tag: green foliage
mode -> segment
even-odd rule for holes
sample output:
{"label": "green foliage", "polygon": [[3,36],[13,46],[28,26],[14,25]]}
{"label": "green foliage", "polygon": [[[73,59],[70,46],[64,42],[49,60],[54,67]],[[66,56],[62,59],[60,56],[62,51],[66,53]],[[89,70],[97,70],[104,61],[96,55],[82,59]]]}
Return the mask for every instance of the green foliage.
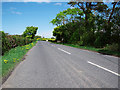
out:
{"label": "green foliage", "polygon": [[57,25],[58,26],[63,25],[69,22],[75,22],[77,20],[78,21],[77,17],[78,19],[78,16],[83,16],[83,13],[80,9],[76,8],[70,9],[72,8],[68,8],[68,9],[63,11],[63,12],[58,13],[55,18],[56,19],[53,19],[50,23],[54,24],[52,25]]}
{"label": "green foliage", "polygon": [[78,30],[74,31],[70,38],[69,42],[72,43],[78,43],[76,42],[80,40],[80,38],[79,29],[76,29]]}
{"label": "green foliage", "polygon": [[96,38],[94,42],[94,46],[98,48],[101,48],[106,45],[106,38],[104,34],[105,33],[99,32],[98,31],[95,35],[95,39]]}
{"label": "green foliage", "polygon": [[31,39],[24,37],[23,37],[19,35],[7,35],[2,31],[1,30],[2,34],[2,56],[5,52],[9,51],[11,48],[14,48],[18,46],[22,46],[30,43],[36,40],[37,39]]}
{"label": "green foliage", "polygon": [[106,50],[117,51],[118,51],[119,46],[118,45],[117,43],[114,43],[110,45],[108,43],[104,49]]}
{"label": "green foliage", "polygon": [[48,41],[55,42],[55,39],[53,38],[49,38]]}
{"label": "green foliage", "polygon": [[35,35],[34,40],[40,41],[41,40],[41,36],[36,36]]}
{"label": "green foliage", "polygon": [[93,43],[95,39],[94,34],[91,32],[87,32],[85,33],[81,36],[81,41],[83,41],[83,45],[92,46],[95,44]]}
{"label": "green foliage", "polygon": [[61,43],[55,43],[58,44],[62,44],[68,46],[79,48],[92,51],[98,52],[102,54],[112,55],[117,56],[119,56],[120,58],[120,52],[119,51],[115,51],[111,50],[113,51],[109,50],[108,50],[104,48],[97,48],[90,46],[81,46],[77,44],[69,44],[63,43],[65,44]]}
{"label": "green foliage", "polygon": [[62,32],[60,31],[60,27],[59,26],[55,28],[54,27],[53,36],[57,36],[56,37],[57,40],[61,40],[62,38]]}
{"label": "green foliage", "polygon": [[35,35],[37,32],[38,27],[34,27],[33,26],[29,27],[26,27],[26,29],[23,33],[23,36],[29,38],[33,39],[35,36]]}
{"label": "green foliage", "polygon": [[[11,49],[11,51],[10,49],[8,53],[7,51],[2,57],[2,73],[0,73],[0,76],[4,77],[3,78],[8,75],[9,71],[10,73],[11,71],[16,65],[17,64],[21,61],[23,57],[28,51],[30,49],[36,44],[36,40],[35,42],[33,42],[23,46],[19,46]],[[7,60],[7,64],[6,62]],[[29,49],[26,49],[27,48]]]}
{"label": "green foliage", "polygon": [[47,39],[46,38],[42,38],[42,41],[46,41]]}
{"label": "green foliage", "polygon": [[55,42],[55,39],[53,38],[43,38],[40,40],[44,41],[48,41]]}
{"label": "green foliage", "polygon": [[[106,46],[107,44],[111,45],[115,43],[119,44],[118,45],[118,50],[120,50],[120,12],[119,14],[120,8],[117,6],[120,4],[119,2],[109,3],[114,7],[108,7],[110,6],[103,2],[69,2],[68,5],[69,3],[72,7],[73,6],[75,7],[71,9],[69,7],[68,9],[61,12],[56,15],[55,19],[54,19],[50,22],[54,24],[52,25],[57,25],[56,29],[55,27],[52,35],[56,37],[56,41],[60,41],[64,43],[69,43],[73,44],[89,46],[93,46],[98,48],[102,48]],[[111,49],[115,50],[114,48]],[[109,49],[111,50],[110,47]]]}

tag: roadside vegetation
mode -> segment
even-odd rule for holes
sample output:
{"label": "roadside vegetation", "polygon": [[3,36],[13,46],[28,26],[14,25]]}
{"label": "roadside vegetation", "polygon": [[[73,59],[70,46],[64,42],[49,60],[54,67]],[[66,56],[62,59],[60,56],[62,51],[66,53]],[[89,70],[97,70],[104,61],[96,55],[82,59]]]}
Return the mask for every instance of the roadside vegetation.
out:
{"label": "roadside vegetation", "polygon": [[13,48],[10,50],[8,51],[10,52],[5,53],[3,57],[2,58],[2,77],[6,77],[4,76],[8,75],[9,72],[11,72],[12,68],[13,70],[16,65],[17,64],[21,61],[22,61],[24,56],[36,43],[36,41],[35,41],[32,43],[28,44],[24,46],[20,46]]}
{"label": "roadside vegetation", "polygon": [[41,38],[41,41],[49,41],[53,42],[57,39],[53,38]]}
{"label": "roadside vegetation", "polygon": [[70,2],[67,4],[71,6],[74,8],[69,8],[66,10],[62,11],[56,15],[56,17],[50,22],[54,25],[56,25],[55,29],[54,27],[53,36],[57,37],[56,38],[56,42],[60,42],[65,44],[63,45],[67,45],[75,47],[83,48],[103,53],[103,54],[107,54],[119,56],[120,55],[119,51],[120,51],[120,13],[120,6],[119,8],[120,2],[111,2],[107,3],[101,2]]}
{"label": "roadside vegetation", "polygon": [[18,63],[24,59],[25,58],[23,58],[28,51],[34,46],[36,45],[37,41],[39,41],[41,37],[39,36],[35,36],[35,35],[37,32],[38,27],[34,27],[32,26],[30,27],[26,27],[26,29],[23,33],[22,35],[9,35],[8,33],[4,33],[4,31],[0,31],[0,32],[2,35],[2,40],[1,38],[2,46],[0,48],[2,51],[1,53],[2,57],[0,60],[1,60],[2,67],[0,67],[0,68],[2,71],[2,73],[0,73],[2,75],[0,75],[1,77],[0,78],[4,78],[2,79],[6,78],[15,67]]}
{"label": "roadside vegetation", "polygon": [[[60,44],[73,47],[82,49],[87,50],[93,51],[103,54],[107,55],[111,55],[120,57],[120,52],[116,50],[117,51],[112,51],[114,50],[112,49],[117,47],[112,47],[116,45],[111,46],[109,45],[108,47],[102,48],[96,48],[92,46],[81,46],[77,44],[73,44],[61,43],[53,42],[56,44]],[[116,46],[118,47],[117,44]]]}

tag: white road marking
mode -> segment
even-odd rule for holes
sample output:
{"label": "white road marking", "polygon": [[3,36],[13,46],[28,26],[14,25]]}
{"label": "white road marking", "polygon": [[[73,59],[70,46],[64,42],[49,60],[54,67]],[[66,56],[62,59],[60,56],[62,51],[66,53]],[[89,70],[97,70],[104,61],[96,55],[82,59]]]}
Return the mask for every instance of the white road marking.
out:
{"label": "white road marking", "polygon": [[57,48],[60,50],[68,54],[72,54],[60,48]]}
{"label": "white road marking", "polygon": [[111,73],[115,75],[120,76],[120,74],[119,74],[108,69],[98,65],[89,61],[87,61],[88,63],[100,68]]}

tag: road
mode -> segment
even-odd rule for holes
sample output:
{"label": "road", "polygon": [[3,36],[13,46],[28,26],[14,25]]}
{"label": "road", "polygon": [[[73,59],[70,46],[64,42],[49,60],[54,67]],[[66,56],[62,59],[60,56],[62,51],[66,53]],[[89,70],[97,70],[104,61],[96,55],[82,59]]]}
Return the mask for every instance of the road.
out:
{"label": "road", "polygon": [[26,59],[19,64],[16,68],[11,75],[3,85],[3,88],[118,88],[118,78],[120,75],[119,73],[118,75],[118,58],[116,57],[105,55],[104,55],[94,52],[80,49],[62,45],[50,43],[50,42],[43,41],[39,41],[36,45],[36,46],[31,49],[27,54]]}

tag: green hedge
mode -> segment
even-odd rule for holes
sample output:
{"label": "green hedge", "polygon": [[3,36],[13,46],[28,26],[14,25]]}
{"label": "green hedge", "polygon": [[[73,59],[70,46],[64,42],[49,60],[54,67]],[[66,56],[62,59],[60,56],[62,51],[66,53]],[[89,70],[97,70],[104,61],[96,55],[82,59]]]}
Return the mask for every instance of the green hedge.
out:
{"label": "green hedge", "polygon": [[26,38],[20,35],[7,35],[2,31],[0,31],[1,34],[2,32],[2,47],[1,46],[0,48],[2,48],[2,56],[5,52],[6,52],[10,50],[12,48],[14,48],[18,46],[22,46],[30,43],[36,40],[37,39],[32,39]]}

